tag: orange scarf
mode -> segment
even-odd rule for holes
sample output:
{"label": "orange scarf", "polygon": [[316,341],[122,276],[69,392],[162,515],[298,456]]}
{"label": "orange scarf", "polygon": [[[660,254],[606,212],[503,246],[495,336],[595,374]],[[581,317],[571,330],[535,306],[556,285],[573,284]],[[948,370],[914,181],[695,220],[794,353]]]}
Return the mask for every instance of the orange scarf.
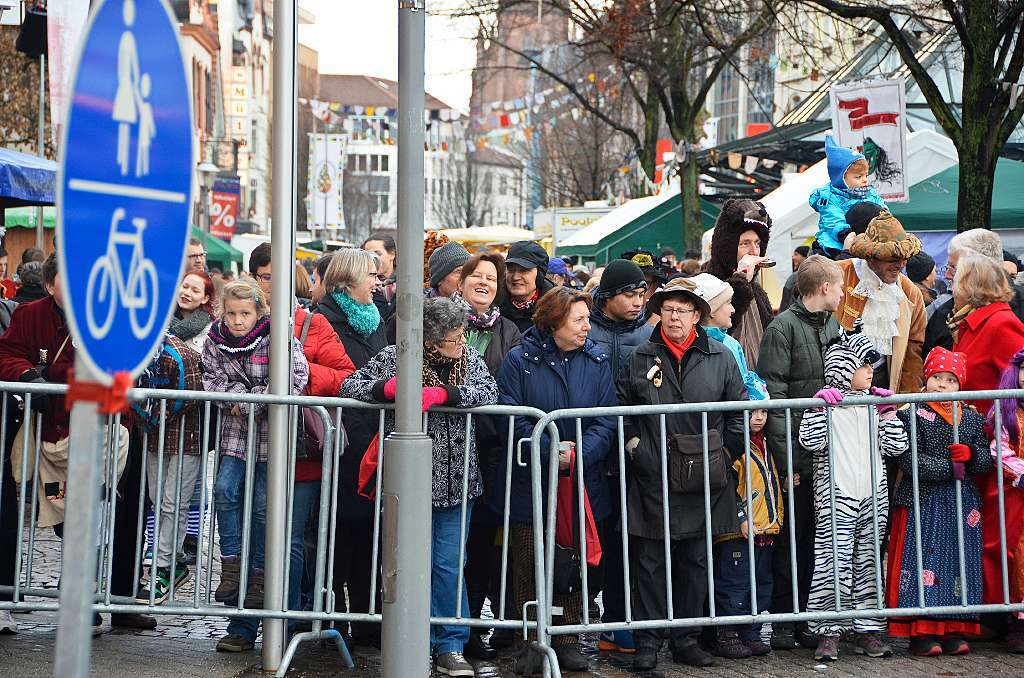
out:
{"label": "orange scarf", "polygon": [[670,339],[665,333],[663,326],[660,330],[660,336],[675,357],[677,361],[681,361],[684,354],[692,345],[696,335],[696,331],[694,327],[686,339],[681,342],[676,342]]}

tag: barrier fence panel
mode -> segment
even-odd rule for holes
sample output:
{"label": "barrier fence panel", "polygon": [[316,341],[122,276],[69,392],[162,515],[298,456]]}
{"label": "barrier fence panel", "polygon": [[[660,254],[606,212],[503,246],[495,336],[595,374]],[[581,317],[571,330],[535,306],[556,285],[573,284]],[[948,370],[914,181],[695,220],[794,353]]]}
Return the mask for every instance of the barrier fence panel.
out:
{"label": "barrier fence panel", "polygon": [[[956,527],[948,533],[956,548],[958,584],[955,604],[927,605],[924,554],[929,545],[922,543],[921,484],[936,482],[921,478],[918,442],[918,406],[928,402],[952,402],[953,421],[960,422],[966,401],[1023,398],[1024,389],[974,392],[903,394],[885,398],[870,396],[848,397],[837,406],[825,407],[820,399],[804,399],[567,409],[548,413],[537,422],[530,441],[536,452],[546,453],[548,479],[559,476],[557,427],[541,451],[543,434],[561,422],[575,440],[577,500],[562,509],[574,512],[579,528],[575,533],[582,597],[581,623],[563,622],[554,602],[557,496],[554,481],[546,485],[545,575],[548,607],[541,615],[540,642],[549,647],[556,636],[623,630],[633,631],[790,622],[834,622],[909,617],[980,615],[984,613],[1024,613],[1024,601],[1012,599],[1007,559],[1006,492],[1024,492],[1024,481],[1009,487],[1004,475],[1001,408],[992,408],[992,466],[997,491],[996,504],[984,519],[999,522],[1000,580],[983,582],[987,595],[969,583],[962,489],[968,482],[954,477]],[[755,516],[752,470],[759,461],[728,448],[728,469],[738,460],[743,473],[740,507],[750,528],[741,538],[747,559],[749,614],[724,613],[716,603],[715,546],[723,535],[712,530],[712,505],[718,491],[736,493],[736,477],[721,491],[711,485],[712,448],[708,439],[722,432],[709,428],[709,414],[731,416],[737,445],[751,451],[751,413],[755,410],[783,411],[786,448],[766,451],[766,467],[776,464],[784,493],[781,529],[775,540],[788,535],[789,594],[793,609],[762,609],[755,558],[759,537],[753,528]],[[604,462],[618,478],[614,491],[622,509],[614,529],[601,532],[622,543],[602,544],[603,558],[622,558],[623,619],[595,621],[586,608],[597,593],[588,568],[583,493],[584,422],[599,417],[614,417],[614,438]],[[627,439],[631,423],[645,418],[659,437],[655,442],[661,522],[649,528],[660,533],[664,575],[664,617],[640,619],[635,611],[637,555],[631,542],[638,536],[629,531],[631,459],[637,442]],[[685,414],[700,420],[702,463],[703,546],[707,573],[674,573],[673,550],[677,544],[670,528],[672,506],[683,496],[671,489],[673,461],[667,417]],[[862,420],[868,443],[858,470],[870,484],[870,499],[859,508],[872,525],[856,537],[868,541],[862,550],[875,572],[859,585],[870,594],[855,600],[852,578],[841,563],[850,560],[854,544],[840,543],[848,527],[837,505],[837,442],[833,437],[833,419],[854,408],[868,408]],[[800,601],[796,523],[795,487],[807,483],[818,492],[816,501],[828,514],[825,523],[825,560],[809,563],[826,569],[825,604],[812,611]],[[902,547],[912,550],[916,605],[894,608],[887,599],[885,568],[888,542],[897,537],[886,533],[897,483],[910,484],[907,513],[914,539]],[[794,477],[795,444],[800,435],[793,425],[794,412],[822,410],[828,436],[815,462],[822,477]],[[708,602],[704,613],[687,616],[675,607],[676,589],[690,576],[704,576]],[[897,454],[879,439],[887,415],[880,414],[877,405],[904,407],[906,446]],[[893,474],[886,491],[884,460],[901,456],[909,472]],[[960,430],[954,426],[954,443],[960,443]],[[975,558],[969,565],[979,569],[982,563]],[[990,455],[989,447],[974,454]]]}
{"label": "barrier fence panel", "polygon": [[[343,455],[363,456],[364,450],[348,448],[344,422],[349,410],[374,410],[381,441],[388,429],[391,406],[337,398],[289,397],[166,390],[132,389],[128,394],[133,404],[151,403],[148,426],[137,412],[130,432],[119,414],[108,418],[104,442],[103,491],[94,612],[195,616],[250,620],[253,636],[261,618],[281,618],[309,625],[292,636],[277,675],[285,674],[301,642],[315,640],[335,641],[345,665],[353,665],[342,635],[350,623],[380,624],[381,482],[387,458],[380,454],[372,505],[368,609],[353,611],[350,591],[335,586],[335,559],[349,546],[339,539],[339,505],[342,491],[340,472]],[[17,542],[9,585],[0,584],[0,608],[21,612],[57,610],[58,589],[41,584],[36,536],[51,528],[60,536],[60,515],[40,521],[61,495],[40,473],[56,453],[42,438],[44,417],[32,409],[32,398],[64,395],[67,386],[0,383],[0,438],[6,445],[18,431],[21,435],[11,467],[12,477],[0,481],[0,514],[16,501]],[[544,627],[544,617],[534,620],[505,601],[511,593],[508,583],[517,555],[510,552],[510,508],[514,467],[531,468],[535,562],[528,563],[537,582],[544,582],[543,503],[540,492],[541,459],[538,448],[523,449],[529,439],[515,439],[514,422],[517,416],[537,421],[544,413],[527,407],[486,406],[471,409],[434,408],[429,415],[456,419],[466,440],[461,464],[458,562],[466,562],[471,516],[469,505],[470,437],[481,417],[488,417],[497,428],[506,429],[501,450],[486,451],[504,457],[505,493],[497,502],[500,522],[499,586],[497,596],[488,590],[490,609],[478,617],[466,616],[459,603],[468,584],[462,567],[453,592],[455,615],[432,617],[430,623],[528,633]],[[297,445],[289,448],[288,518],[292,534],[289,553],[262,553],[265,503],[261,494],[266,465],[257,461],[261,421],[268,404],[289,404],[291,440],[298,440],[302,407],[314,411],[324,427],[323,453],[311,525],[315,547],[302,549],[303,516],[294,512],[307,507],[297,499],[309,491],[310,481],[296,481]],[[303,571],[311,568],[305,605],[288,596],[282,609],[267,609],[259,599],[245,600],[258,587],[264,563],[271,558],[284,558],[285,581],[296,580],[290,552],[306,550]],[[226,527],[217,521],[225,498],[234,500],[227,531],[233,535],[238,556],[237,594],[218,601],[217,590],[225,576],[222,550]],[[244,460],[220,455],[222,432],[217,413],[239,407],[245,421]],[[195,560],[181,561],[185,516],[196,497],[199,510]],[[219,476],[229,474],[237,483],[235,494],[227,498]],[[536,600],[527,603],[538,610],[548,609],[543,588],[538,586]],[[197,456],[185,454],[187,435],[201,440]],[[129,539],[117,533],[120,523],[130,518],[136,524]],[[186,431],[185,417],[197,416],[199,429]],[[126,463],[138,464],[137,479],[131,484]],[[553,654],[541,639],[535,647],[553,662]],[[130,585],[124,589],[123,562],[131,566]],[[25,413],[34,425],[22,427]],[[191,580],[189,596],[179,595]],[[160,561],[162,544],[169,563]],[[194,464],[195,480],[185,470]],[[167,590],[156,586],[163,576]]]}

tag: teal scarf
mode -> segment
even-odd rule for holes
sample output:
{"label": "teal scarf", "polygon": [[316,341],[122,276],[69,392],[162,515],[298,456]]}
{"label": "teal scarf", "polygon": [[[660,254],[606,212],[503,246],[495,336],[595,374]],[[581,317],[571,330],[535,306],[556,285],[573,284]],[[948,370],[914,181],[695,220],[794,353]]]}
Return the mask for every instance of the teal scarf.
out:
{"label": "teal scarf", "polygon": [[369,336],[379,327],[381,320],[380,312],[374,303],[360,304],[343,292],[332,292],[331,296],[343,312],[347,315],[350,326],[362,336]]}

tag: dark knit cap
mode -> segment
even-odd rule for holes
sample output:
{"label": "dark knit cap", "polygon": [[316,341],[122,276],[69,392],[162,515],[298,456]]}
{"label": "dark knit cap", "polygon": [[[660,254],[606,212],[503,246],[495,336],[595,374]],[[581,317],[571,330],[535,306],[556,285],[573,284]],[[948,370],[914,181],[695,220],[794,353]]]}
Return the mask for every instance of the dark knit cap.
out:
{"label": "dark knit cap", "polygon": [[869,201],[862,201],[853,205],[847,212],[845,218],[847,223],[855,234],[861,234],[866,231],[869,223],[880,213],[884,210],[884,207]]}
{"label": "dark knit cap", "polygon": [[906,275],[912,282],[917,283],[921,282],[935,269],[935,263],[933,258],[926,252],[922,250],[907,261],[906,268]]}
{"label": "dark knit cap", "polygon": [[638,265],[632,261],[624,259],[617,259],[609,262],[601,276],[597,294],[598,298],[609,298],[617,294],[646,286],[644,273]]}
{"label": "dark knit cap", "polygon": [[454,270],[464,265],[470,256],[467,250],[460,243],[449,241],[439,248],[432,252],[428,260],[430,286],[436,288],[441,281]]}

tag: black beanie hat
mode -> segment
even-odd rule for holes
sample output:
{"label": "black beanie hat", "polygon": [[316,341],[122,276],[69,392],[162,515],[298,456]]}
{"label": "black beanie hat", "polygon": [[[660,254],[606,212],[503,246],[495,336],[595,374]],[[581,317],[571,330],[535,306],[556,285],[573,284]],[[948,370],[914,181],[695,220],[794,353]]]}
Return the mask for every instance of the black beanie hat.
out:
{"label": "black beanie hat", "polygon": [[855,234],[859,235],[863,233],[867,230],[868,225],[876,216],[882,212],[885,208],[875,203],[868,201],[861,201],[853,205],[847,212],[845,218],[847,223]]}
{"label": "black beanie hat", "polygon": [[645,285],[644,273],[636,263],[625,259],[614,259],[606,266],[601,276],[597,294],[598,298],[609,298],[617,294],[634,289]]}
{"label": "black beanie hat", "polygon": [[912,282],[917,283],[922,282],[932,271],[935,267],[934,259],[926,252],[922,250],[907,261],[906,268],[906,275]]}

